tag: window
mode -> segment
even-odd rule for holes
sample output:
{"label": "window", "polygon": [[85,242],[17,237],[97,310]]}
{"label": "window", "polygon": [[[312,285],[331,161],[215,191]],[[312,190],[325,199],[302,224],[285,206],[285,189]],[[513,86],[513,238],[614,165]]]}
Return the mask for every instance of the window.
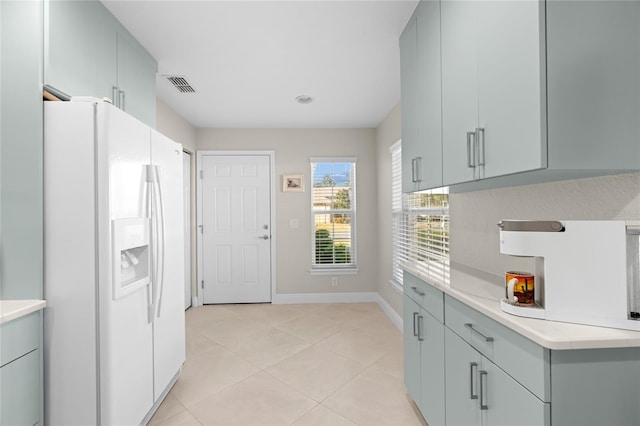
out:
{"label": "window", "polygon": [[393,282],[402,285],[402,272],[401,263],[406,262],[415,262],[418,269],[435,282],[444,283],[449,283],[449,229],[448,188],[442,188],[411,193],[402,193],[402,165],[401,144],[399,141],[390,148],[392,159],[392,260],[393,264],[392,273]]}
{"label": "window", "polygon": [[312,189],[311,194],[311,207],[313,224],[312,245],[312,272],[320,273],[325,272],[333,273],[339,271],[352,273],[356,271],[355,232],[356,213],[355,199],[355,168],[356,162],[355,158],[311,158]]}

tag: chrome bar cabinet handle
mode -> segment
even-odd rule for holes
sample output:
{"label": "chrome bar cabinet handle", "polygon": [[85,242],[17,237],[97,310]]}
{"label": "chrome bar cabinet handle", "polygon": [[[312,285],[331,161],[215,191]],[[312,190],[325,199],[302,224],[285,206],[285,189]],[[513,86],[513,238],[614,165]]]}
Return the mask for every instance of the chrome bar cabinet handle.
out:
{"label": "chrome bar cabinet handle", "polygon": [[486,394],[487,392],[488,394],[488,388],[486,392],[485,393],[485,389],[487,385],[486,380],[488,374],[486,370],[481,370],[480,373],[480,410],[488,410],[489,407],[486,403]]}
{"label": "chrome bar cabinet handle", "polygon": [[119,107],[124,111],[126,111],[126,92],[124,91],[119,91],[120,98]]}
{"label": "chrome bar cabinet handle", "polygon": [[425,296],[425,293],[424,292],[417,289],[417,287],[413,286],[412,285],[411,289],[420,296]]}
{"label": "chrome bar cabinet handle", "polygon": [[414,183],[421,182],[421,166],[422,168],[421,161],[421,157],[415,157],[412,161],[412,180]]}
{"label": "chrome bar cabinet handle", "polygon": [[486,336],[474,328],[472,324],[470,323],[466,323],[463,325],[480,336],[486,341],[484,342],[493,342],[494,340],[494,338],[492,337]]}
{"label": "chrome bar cabinet handle", "polygon": [[474,369],[477,370],[478,364],[474,362],[470,362],[470,399],[478,399],[478,397],[477,393],[474,393],[475,388],[474,383],[474,378],[475,376]]}
{"label": "chrome bar cabinet handle", "polygon": [[485,128],[476,128],[476,135],[477,141],[476,146],[477,152],[478,166],[485,166]]}
{"label": "chrome bar cabinet handle", "polygon": [[418,341],[424,341],[424,333],[423,335],[424,329],[424,317],[421,315],[419,315],[418,318]]}
{"label": "chrome bar cabinet handle", "polygon": [[475,154],[476,138],[476,133],[473,131],[469,131],[467,134],[467,168],[476,168]]}

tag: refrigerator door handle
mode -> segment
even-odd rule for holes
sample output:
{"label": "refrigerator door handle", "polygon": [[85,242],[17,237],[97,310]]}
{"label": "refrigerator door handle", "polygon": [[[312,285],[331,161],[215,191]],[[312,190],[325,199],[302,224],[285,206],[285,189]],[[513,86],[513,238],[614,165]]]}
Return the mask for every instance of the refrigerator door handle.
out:
{"label": "refrigerator door handle", "polygon": [[166,248],[165,225],[164,204],[162,192],[162,185],[159,172],[157,166],[153,166],[155,170],[156,181],[155,184],[158,196],[157,200],[157,218],[159,235],[158,240],[158,264],[155,266],[158,268],[159,276],[157,293],[156,295],[157,317],[160,317],[161,313],[161,309],[165,275],[165,254]]}
{"label": "refrigerator door handle", "polygon": [[148,308],[149,323],[153,323],[155,318],[156,306],[155,302],[158,291],[158,273],[157,269],[158,261],[158,241],[156,204],[155,189],[157,181],[157,176],[156,171],[153,165],[146,165],[146,174],[147,192],[146,196],[148,213],[150,219],[151,261],[150,273],[151,275],[151,285],[148,294],[149,295]]}

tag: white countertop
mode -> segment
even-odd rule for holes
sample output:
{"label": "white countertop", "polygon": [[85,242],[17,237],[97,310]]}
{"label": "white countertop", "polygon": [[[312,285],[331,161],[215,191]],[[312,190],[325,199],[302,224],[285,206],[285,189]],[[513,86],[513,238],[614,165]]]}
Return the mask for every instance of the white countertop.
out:
{"label": "white countertop", "polygon": [[503,312],[500,307],[500,300],[504,295],[504,278],[460,265],[451,265],[450,278],[450,284],[435,283],[417,269],[413,263],[405,263],[403,269],[443,292],[516,332],[546,348],[554,350],[632,347],[640,347],[640,332],[607,328],[520,317]]}
{"label": "white countertop", "polygon": [[42,300],[2,300],[0,303],[0,324],[2,324],[37,311],[44,308],[46,305],[46,301]]}

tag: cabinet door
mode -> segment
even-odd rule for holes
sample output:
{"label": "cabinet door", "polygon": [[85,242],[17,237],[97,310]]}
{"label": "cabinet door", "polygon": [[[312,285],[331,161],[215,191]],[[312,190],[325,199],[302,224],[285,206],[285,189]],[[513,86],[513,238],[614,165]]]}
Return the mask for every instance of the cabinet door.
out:
{"label": "cabinet door", "polygon": [[418,175],[416,176],[417,159],[420,155],[419,124],[419,95],[418,91],[419,79],[417,42],[417,20],[415,16],[411,18],[400,37],[401,83],[401,104],[402,112],[401,116],[402,138],[402,186],[403,192],[411,192],[419,189]]}
{"label": "cabinet door", "polygon": [[126,112],[144,122],[151,127],[155,127],[156,101],[155,83],[157,67],[157,63],[131,35],[122,27],[117,34],[117,53],[118,57],[117,80],[119,91],[118,106]]}
{"label": "cabinet door", "polygon": [[480,387],[478,374],[481,367],[481,355],[449,329],[445,327],[445,346],[446,364],[445,368],[446,384],[446,417],[447,425],[478,425],[481,421],[479,414],[479,403]]}
{"label": "cabinet door", "polygon": [[537,426],[550,425],[550,404],[545,404],[534,395],[490,361],[483,357],[482,368],[479,373],[479,384],[482,388],[479,402],[481,409],[483,424],[494,426],[522,426],[526,425]]}
{"label": "cabinet door", "polygon": [[40,350],[35,350],[0,368],[0,425],[34,425],[40,421],[40,407],[41,403],[40,394]]}
{"label": "cabinet door", "polygon": [[441,40],[442,62],[442,117],[443,183],[447,185],[469,181],[477,177],[477,166],[473,168],[473,144],[469,147],[467,132],[474,132],[478,125],[478,70],[477,54],[478,50],[477,39],[477,2],[469,1],[442,1],[441,6]]}
{"label": "cabinet door", "polygon": [[114,18],[99,1],[64,1],[50,0],[45,2],[45,50],[44,83],[73,96],[113,97],[113,88],[116,84],[116,35],[112,27]]}
{"label": "cabinet door", "polygon": [[41,80],[42,54],[42,4],[35,1],[0,1],[1,18],[0,23],[1,56],[0,61],[0,168],[1,172],[0,185],[0,299],[42,299],[43,293],[43,128]]}
{"label": "cabinet door", "polygon": [[428,189],[442,186],[442,128],[441,81],[440,38],[440,1],[422,1],[419,7],[417,17],[417,44],[419,79],[419,95],[418,104],[419,114],[418,123],[419,149],[417,155],[422,159],[419,166],[420,181],[419,185],[420,189]]}
{"label": "cabinet door", "polygon": [[404,379],[405,385],[409,394],[414,401],[419,405],[422,398],[421,392],[420,345],[417,336],[418,335],[417,322],[420,311],[419,306],[410,298],[406,294],[403,297],[403,330],[404,336],[403,340],[404,344]]}
{"label": "cabinet door", "polygon": [[425,419],[430,426],[445,425],[445,380],[444,325],[424,310],[421,310],[418,320],[418,338],[422,340],[420,350],[421,380],[421,399],[419,405],[421,411]]}
{"label": "cabinet door", "polygon": [[477,4],[478,22],[478,69],[479,127],[485,129],[478,137],[478,162],[486,164],[481,169],[481,177],[492,177],[546,167],[546,141],[545,62],[544,2],[532,1],[484,1]]}

